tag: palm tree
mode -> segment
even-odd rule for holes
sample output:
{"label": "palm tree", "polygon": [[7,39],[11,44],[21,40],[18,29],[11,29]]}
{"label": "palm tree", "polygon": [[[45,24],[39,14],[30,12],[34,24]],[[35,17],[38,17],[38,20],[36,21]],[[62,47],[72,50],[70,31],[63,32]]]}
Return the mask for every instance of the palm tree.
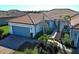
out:
{"label": "palm tree", "polygon": [[64,19],[66,23],[65,25],[70,26],[70,24],[71,16],[67,15],[66,16],[65,14]]}
{"label": "palm tree", "polygon": [[[69,29],[71,26],[71,22],[70,24],[71,18],[71,16],[67,15],[65,15],[64,18],[66,24],[64,25],[67,26]],[[70,34],[70,31],[69,32]],[[71,37],[71,36],[70,35],[70,37]]]}
{"label": "palm tree", "polygon": [[[67,15],[64,16],[64,17],[66,24],[70,29],[71,26],[71,22],[70,24],[71,18],[71,16]],[[69,31],[69,33],[70,33],[70,32]],[[71,38],[71,35],[70,36]]]}
{"label": "palm tree", "polygon": [[[63,18],[65,22],[64,26],[70,27],[71,24],[70,23],[71,17],[69,15],[65,15]],[[61,40],[62,45],[64,52],[65,50],[64,46],[63,48],[64,42],[65,41],[63,41],[65,33],[63,32],[62,31],[63,34]],[[63,29],[64,31],[64,28]],[[70,35],[69,36],[70,38]],[[67,38],[67,40],[68,40],[68,39]]]}

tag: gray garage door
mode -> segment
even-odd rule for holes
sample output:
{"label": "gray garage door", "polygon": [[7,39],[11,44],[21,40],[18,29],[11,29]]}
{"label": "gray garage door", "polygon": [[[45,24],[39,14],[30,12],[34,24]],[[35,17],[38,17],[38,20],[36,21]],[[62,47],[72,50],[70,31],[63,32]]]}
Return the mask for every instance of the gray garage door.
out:
{"label": "gray garage door", "polygon": [[23,36],[29,37],[30,35],[30,28],[22,27],[16,26],[12,26],[13,34]]}

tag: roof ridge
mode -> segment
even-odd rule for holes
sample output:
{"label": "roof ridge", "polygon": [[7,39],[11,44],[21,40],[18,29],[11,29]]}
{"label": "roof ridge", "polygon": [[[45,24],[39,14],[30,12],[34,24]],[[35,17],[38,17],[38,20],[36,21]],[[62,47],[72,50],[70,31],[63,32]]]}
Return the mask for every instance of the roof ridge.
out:
{"label": "roof ridge", "polygon": [[44,14],[48,19],[52,19],[50,18],[43,12],[43,16]]}
{"label": "roof ridge", "polygon": [[47,12],[49,12],[55,10],[69,10],[74,12],[79,13],[79,12],[72,9],[66,8],[54,8],[56,9],[52,9]]}
{"label": "roof ridge", "polygon": [[77,14],[76,14],[70,17],[72,18],[78,15],[79,15],[79,13]]}
{"label": "roof ridge", "polygon": [[33,20],[32,19],[28,13],[27,15],[30,19],[33,24],[34,24]]}

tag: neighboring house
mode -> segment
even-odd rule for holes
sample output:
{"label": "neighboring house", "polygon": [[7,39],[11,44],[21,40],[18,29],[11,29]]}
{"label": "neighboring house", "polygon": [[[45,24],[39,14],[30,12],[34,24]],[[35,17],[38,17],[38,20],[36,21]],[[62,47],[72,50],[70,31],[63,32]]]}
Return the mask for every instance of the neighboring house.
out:
{"label": "neighboring house", "polygon": [[16,10],[11,10],[7,11],[0,11],[0,25],[3,25],[8,24],[8,20],[12,19],[13,18],[21,16],[27,14],[25,12]]}
{"label": "neighboring house", "polygon": [[10,33],[16,35],[24,36],[29,37],[32,35],[33,37],[39,32],[43,30],[43,26],[44,22],[42,21],[46,21],[47,24],[49,28],[51,28],[54,32],[54,30],[58,29],[57,21],[60,19],[61,19],[60,26],[60,30],[61,32],[63,28],[65,23],[64,22],[63,16],[64,17],[66,15],[72,16],[76,14],[78,14],[78,12],[68,9],[54,9],[47,12],[39,13],[29,13],[26,15],[15,18],[10,20],[8,23],[10,27]]}
{"label": "neighboring house", "polygon": [[12,18],[8,18],[4,17],[2,18],[0,18],[0,25],[4,25],[8,24],[8,20]]}
{"label": "neighboring house", "polygon": [[[64,27],[66,23],[64,19],[64,16],[69,15],[71,17],[77,14],[78,14],[78,12],[70,9],[52,9],[54,10],[50,10],[50,11],[45,13],[50,20],[54,20],[56,23],[57,27],[59,26],[60,30],[59,28],[59,31],[62,32],[62,30]],[[58,21],[60,21],[60,25],[56,22]],[[52,26],[53,26],[53,25],[52,24]]]}
{"label": "neighboring house", "polygon": [[75,47],[79,47],[79,14],[76,15],[72,17],[70,22],[71,24],[71,30],[70,32],[71,36],[72,41],[73,39],[74,45]]}

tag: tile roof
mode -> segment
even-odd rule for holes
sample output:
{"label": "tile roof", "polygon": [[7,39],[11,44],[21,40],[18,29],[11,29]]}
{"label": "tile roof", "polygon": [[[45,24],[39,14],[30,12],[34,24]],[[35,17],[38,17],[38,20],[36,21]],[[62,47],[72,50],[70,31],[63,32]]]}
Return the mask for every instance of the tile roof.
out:
{"label": "tile roof", "polygon": [[12,10],[8,11],[1,11],[0,9],[0,18],[12,17],[16,17],[21,16],[27,14],[25,12],[21,11]]}
{"label": "tile roof", "polygon": [[[16,18],[13,19],[9,21],[12,22],[21,23],[25,23],[28,24],[26,23],[31,24],[36,24],[44,20],[48,20],[59,19],[60,16],[68,15],[72,16],[78,14],[78,12],[68,9],[54,9],[47,12],[39,13],[28,13],[27,15]],[[18,22],[18,20],[19,20],[19,21]]]}
{"label": "tile roof", "polygon": [[19,17],[11,19],[10,21],[9,19],[9,22],[18,23],[30,24],[33,24],[28,15],[24,15],[24,16]]}
{"label": "tile roof", "polygon": [[46,20],[50,19],[43,15],[45,14],[42,13],[29,13],[29,15],[31,18],[34,24],[37,24],[43,21],[44,20]]}
{"label": "tile roof", "polygon": [[43,19],[43,13],[29,13],[29,15],[34,24],[40,23]]}
{"label": "tile roof", "polygon": [[79,27],[79,14],[76,15],[72,17],[70,22],[72,27],[76,27],[75,28]]}
{"label": "tile roof", "polygon": [[59,18],[64,16],[67,15],[72,16],[76,14],[77,14],[79,13],[70,9],[52,9],[54,10],[50,10],[50,11],[45,13],[49,18],[54,19],[59,19]]}
{"label": "tile roof", "polygon": [[[49,18],[43,16],[43,13],[29,13],[29,14],[19,17],[15,18],[10,20],[9,22],[21,23],[30,24],[37,24],[43,21],[44,20],[47,20]],[[44,17],[44,19],[42,18]],[[19,21],[18,22],[18,20],[19,20]]]}

